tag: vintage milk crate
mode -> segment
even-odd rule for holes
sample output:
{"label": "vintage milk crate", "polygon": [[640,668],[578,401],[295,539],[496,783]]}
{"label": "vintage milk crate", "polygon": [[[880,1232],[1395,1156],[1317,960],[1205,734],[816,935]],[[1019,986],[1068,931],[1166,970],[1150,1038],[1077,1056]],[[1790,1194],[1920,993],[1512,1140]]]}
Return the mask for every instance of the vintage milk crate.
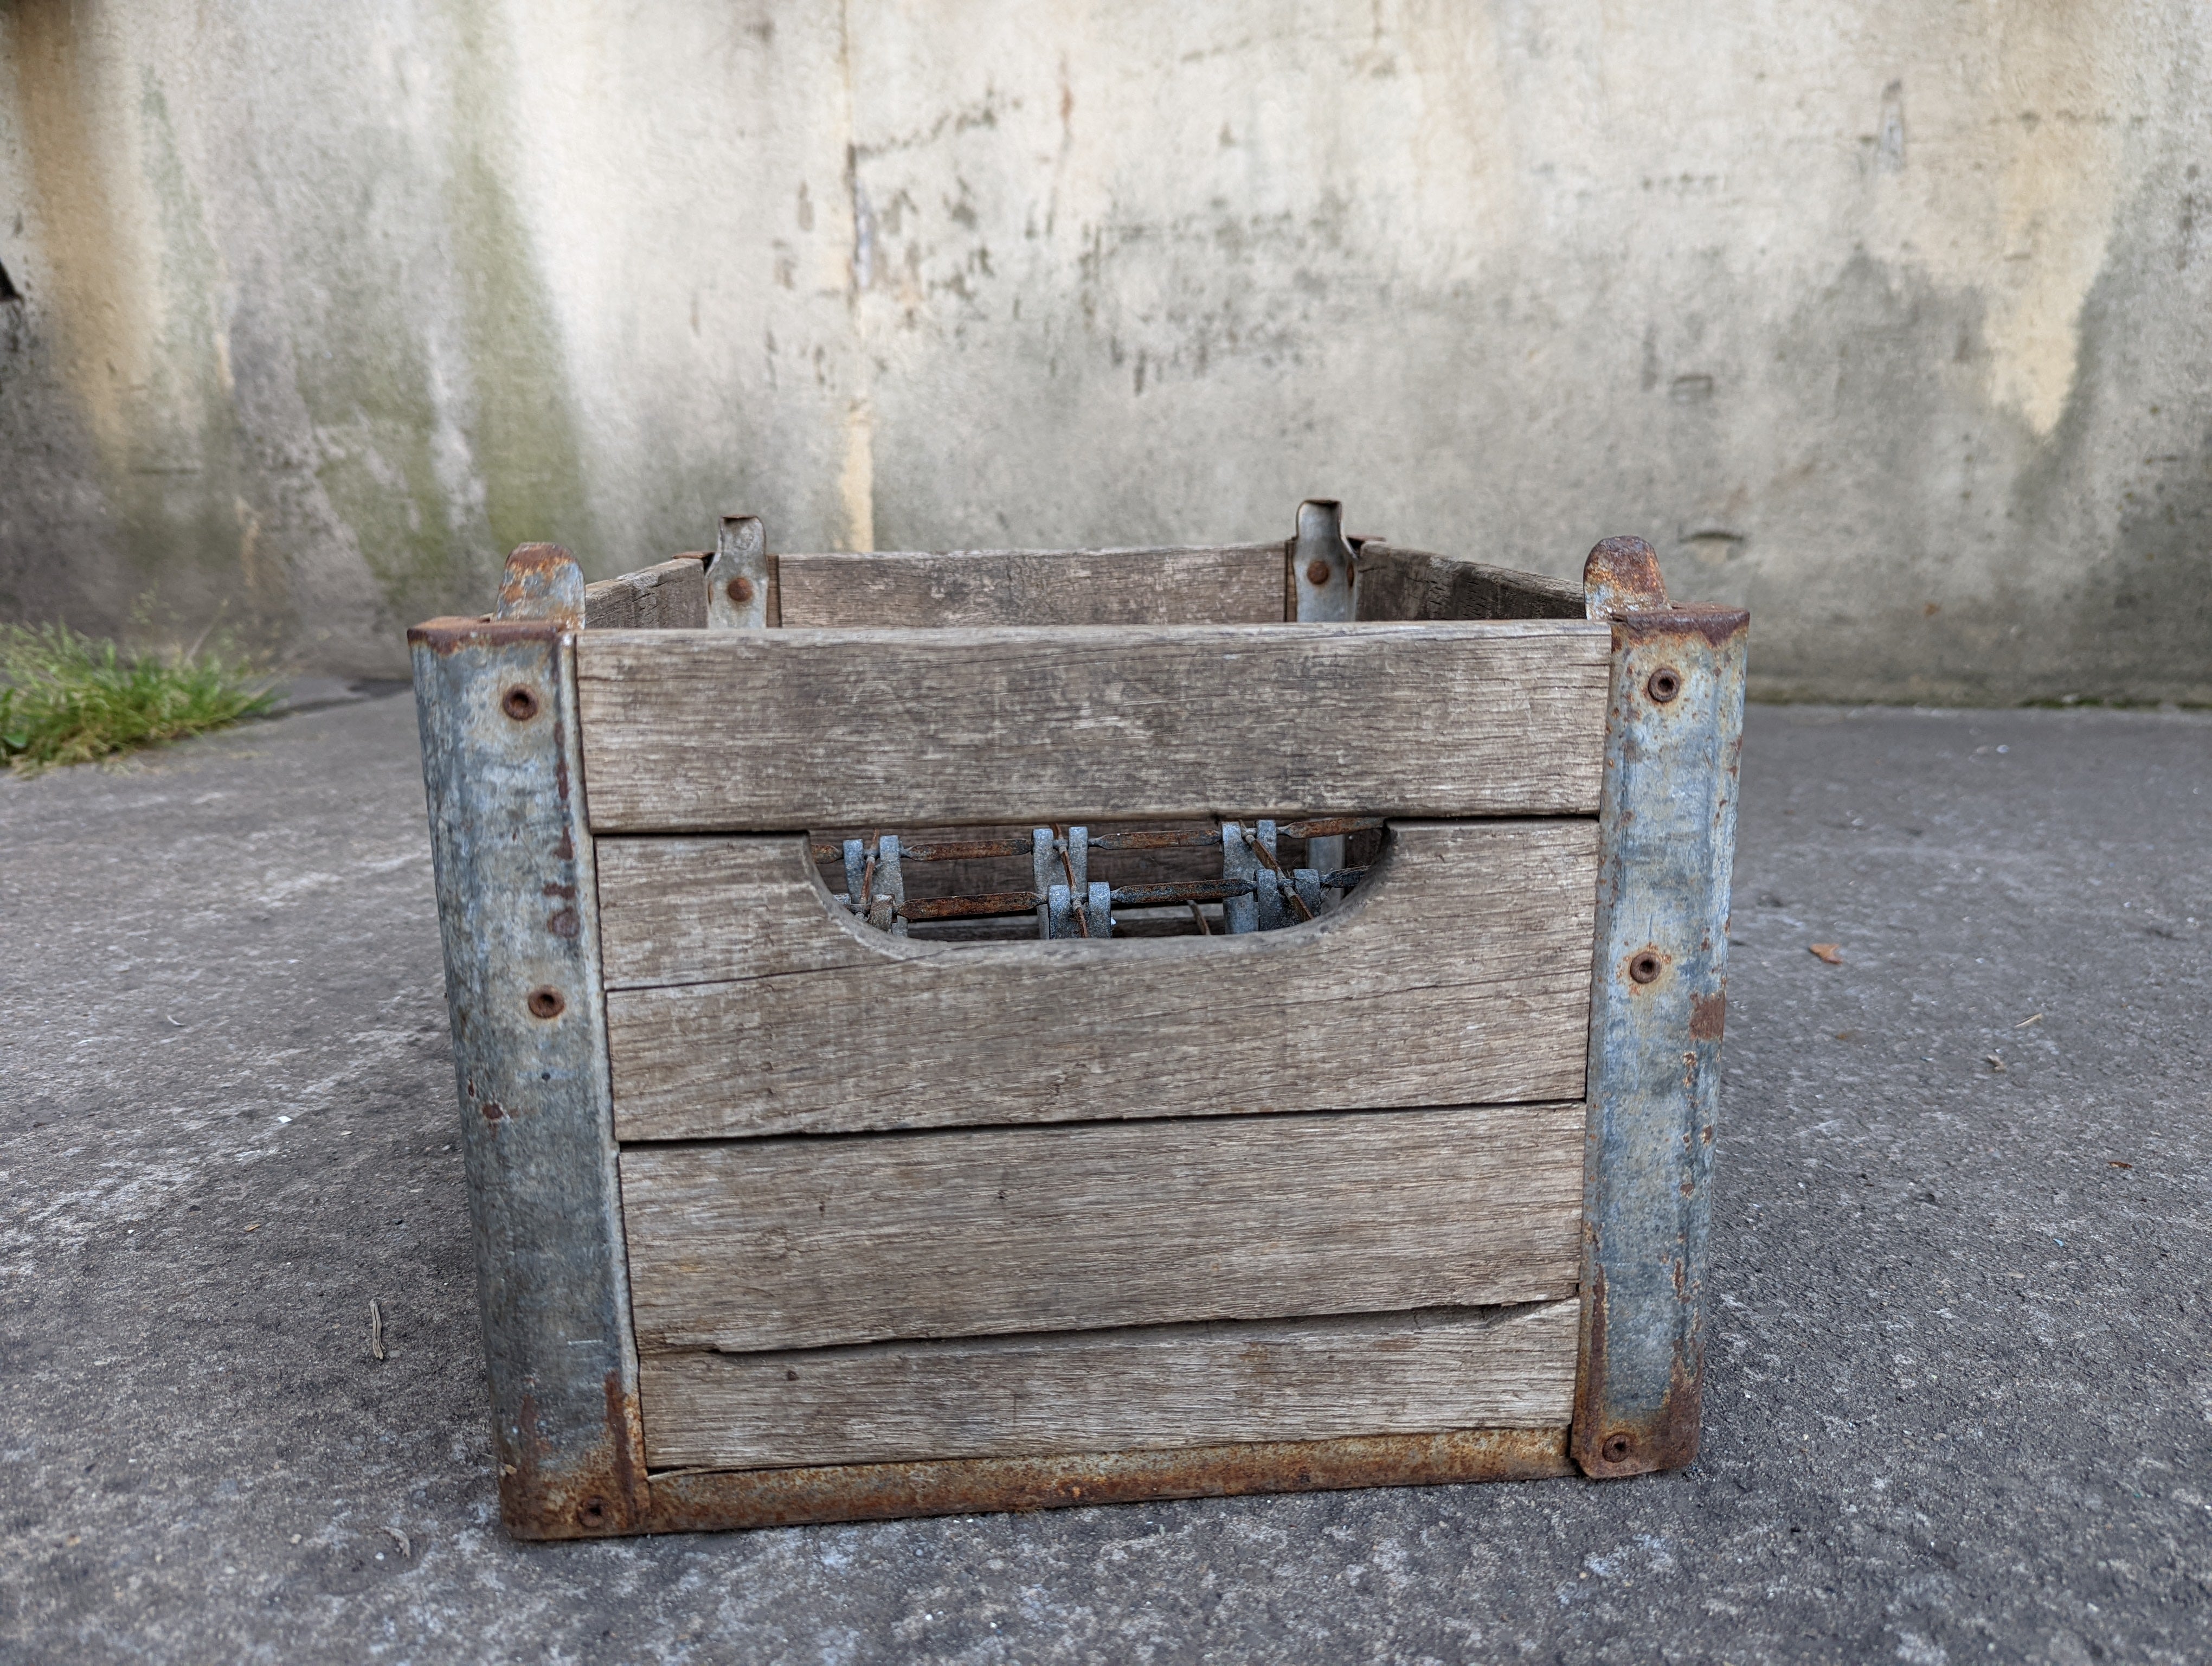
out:
{"label": "vintage milk crate", "polygon": [[1651,550],[1632,538],[1598,544],[1580,587],[1341,534],[1336,504],[1309,502],[1290,540],[1228,548],[769,556],[757,520],[725,520],[717,550],[590,587],[560,549],[517,550],[494,615],[430,621],[411,632],[504,1519],[519,1536],[568,1537],[1255,1492],[1646,1471],[1685,1464],[1698,1442],[1707,1230],[1747,616],[1668,602]]}

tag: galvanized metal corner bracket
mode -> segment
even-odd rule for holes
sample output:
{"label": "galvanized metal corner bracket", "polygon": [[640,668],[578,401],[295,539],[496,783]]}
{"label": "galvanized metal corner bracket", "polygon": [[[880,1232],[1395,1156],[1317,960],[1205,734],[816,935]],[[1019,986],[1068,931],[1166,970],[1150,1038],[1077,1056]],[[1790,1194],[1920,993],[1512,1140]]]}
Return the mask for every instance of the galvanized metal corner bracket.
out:
{"label": "galvanized metal corner bracket", "polygon": [[1747,616],[1739,610],[1670,605],[1648,543],[1613,538],[1593,549],[1584,571],[1589,613],[1613,625],[1601,823],[1599,886],[1588,1062],[1581,1355],[1570,1452],[1587,1475],[1612,1478],[1683,1466],[1694,1459],[1699,1436],[1713,1142],[1725,1007],[1726,933],[1735,824]]}

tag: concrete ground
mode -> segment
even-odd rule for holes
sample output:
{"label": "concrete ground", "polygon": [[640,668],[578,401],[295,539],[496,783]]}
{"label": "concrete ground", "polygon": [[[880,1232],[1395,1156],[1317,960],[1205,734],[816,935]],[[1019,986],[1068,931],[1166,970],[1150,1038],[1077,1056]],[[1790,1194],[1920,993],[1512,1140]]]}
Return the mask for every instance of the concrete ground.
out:
{"label": "concrete ground", "polygon": [[[2207,1318],[2212,722],[2185,714],[1755,708],[1747,744],[1704,1456],[1676,1476],[1261,1499],[564,1546],[510,1543],[495,1520],[411,701],[386,696],[314,708],[107,770],[0,782],[0,1651],[8,1661],[2201,1661],[2212,1657],[2212,1338]],[[370,1356],[369,1302],[381,1305],[388,1359]]]}

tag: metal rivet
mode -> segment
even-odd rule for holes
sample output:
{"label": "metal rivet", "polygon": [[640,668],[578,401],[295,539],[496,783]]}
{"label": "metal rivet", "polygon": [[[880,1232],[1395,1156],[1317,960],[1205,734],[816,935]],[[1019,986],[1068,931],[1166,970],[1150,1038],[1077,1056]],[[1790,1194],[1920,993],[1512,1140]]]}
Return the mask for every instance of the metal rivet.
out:
{"label": "metal rivet", "polygon": [[1662,704],[1671,702],[1680,693],[1681,679],[1680,673],[1672,667],[1662,667],[1651,674],[1646,684],[1647,693],[1654,702]]}
{"label": "metal rivet", "polygon": [[1614,1432],[1605,1438],[1601,1448],[1601,1455],[1606,1462],[1618,1463],[1627,1459],[1633,1449],[1633,1437],[1626,1432]]}
{"label": "metal rivet", "polygon": [[1332,569],[1325,560],[1316,559],[1309,565],[1305,575],[1310,584],[1316,587],[1326,586],[1332,575]]}
{"label": "metal rivet", "polygon": [[531,721],[538,713],[540,705],[537,695],[526,687],[517,685],[506,690],[501,698],[501,708],[509,718],[519,722]]}
{"label": "metal rivet", "polygon": [[743,575],[732,577],[726,587],[726,593],[733,603],[742,605],[750,603],[754,594],[754,586],[750,578]]}
{"label": "metal rivet", "polygon": [[1656,950],[1647,949],[1636,954],[1630,962],[1628,970],[1631,979],[1638,984],[1648,984],[1657,979],[1663,969],[1663,959]]}
{"label": "metal rivet", "polygon": [[560,1015],[565,1008],[565,1000],[558,991],[548,986],[542,986],[531,991],[526,999],[526,1004],[532,1014],[539,1019],[550,1019]]}

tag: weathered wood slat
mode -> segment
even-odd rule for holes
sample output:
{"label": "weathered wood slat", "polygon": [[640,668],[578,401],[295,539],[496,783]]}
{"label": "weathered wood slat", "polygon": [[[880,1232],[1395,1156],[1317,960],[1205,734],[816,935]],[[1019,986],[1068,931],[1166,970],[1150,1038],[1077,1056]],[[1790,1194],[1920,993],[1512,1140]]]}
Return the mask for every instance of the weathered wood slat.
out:
{"label": "weathered wood slat", "polygon": [[1563,821],[1395,824],[1382,859],[1346,905],[1308,924],[1238,937],[957,944],[889,937],[835,911],[799,838],[603,843],[599,867],[616,1132],[626,1140],[929,1127],[1580,1098],[1584,1064],[1595,901],[1595,823]]}
{"label": "weathered wood slat", "polygon": [[707,623],[708,611],[702,556],[687,556],[585,587],[586,624],[588,629],[703,629]]}
{"label": "weathered wood slat", "polygon": [[1576,583],[1421,551],[1369,542],[1358,553],[1358,617],[1369,621],[1429,621],[1579,620],[1585,617],[1584,590]]}
{"label": "weathered wood slat", "polygon": [[1576,1359],[1576,1304],[1564,1300],[1504,1310],[1421,1312],[1250,1324],[1206,1325],[741,1356],[702,1353],[649,1356],[641,1362],[641,1404],[651,1467],[731,1468],[1192,1447],[1219,1443],[1420,1433],[1473,1426],[1501,1428],[1562,1427],[1569,1421]]}
{"label": "weathered wood slat", "polygon": [[889,1339],[1095,1329],[1141,1323],[1492,1304],[1564,1298],[1577,1287],[1583,1111],[1577,1104],[1014,1128],[625,1148],[620,1161],[635,1329],[641,1352],[701,1347],[739,1351],[836,1346]]}
{"label": "weathered wood slat", "polygon": [[589,809],[596,832],[794,830],[830,824],[1097,820],[1321,811],[1449,816],[1594,815],[1598,800],[1610,632],[1601,623],[1552,621],[1418,625],[1337,624],[973,629],[583,634],[577,654]]}
{"label": "weathered wood slat", "polygon": [[1211,624],[1280,623],[1284,617],[1285,545],[1280,541],[1261,544],[1118,550],[784,554],[779,556],[784,626],[843,628]]}

